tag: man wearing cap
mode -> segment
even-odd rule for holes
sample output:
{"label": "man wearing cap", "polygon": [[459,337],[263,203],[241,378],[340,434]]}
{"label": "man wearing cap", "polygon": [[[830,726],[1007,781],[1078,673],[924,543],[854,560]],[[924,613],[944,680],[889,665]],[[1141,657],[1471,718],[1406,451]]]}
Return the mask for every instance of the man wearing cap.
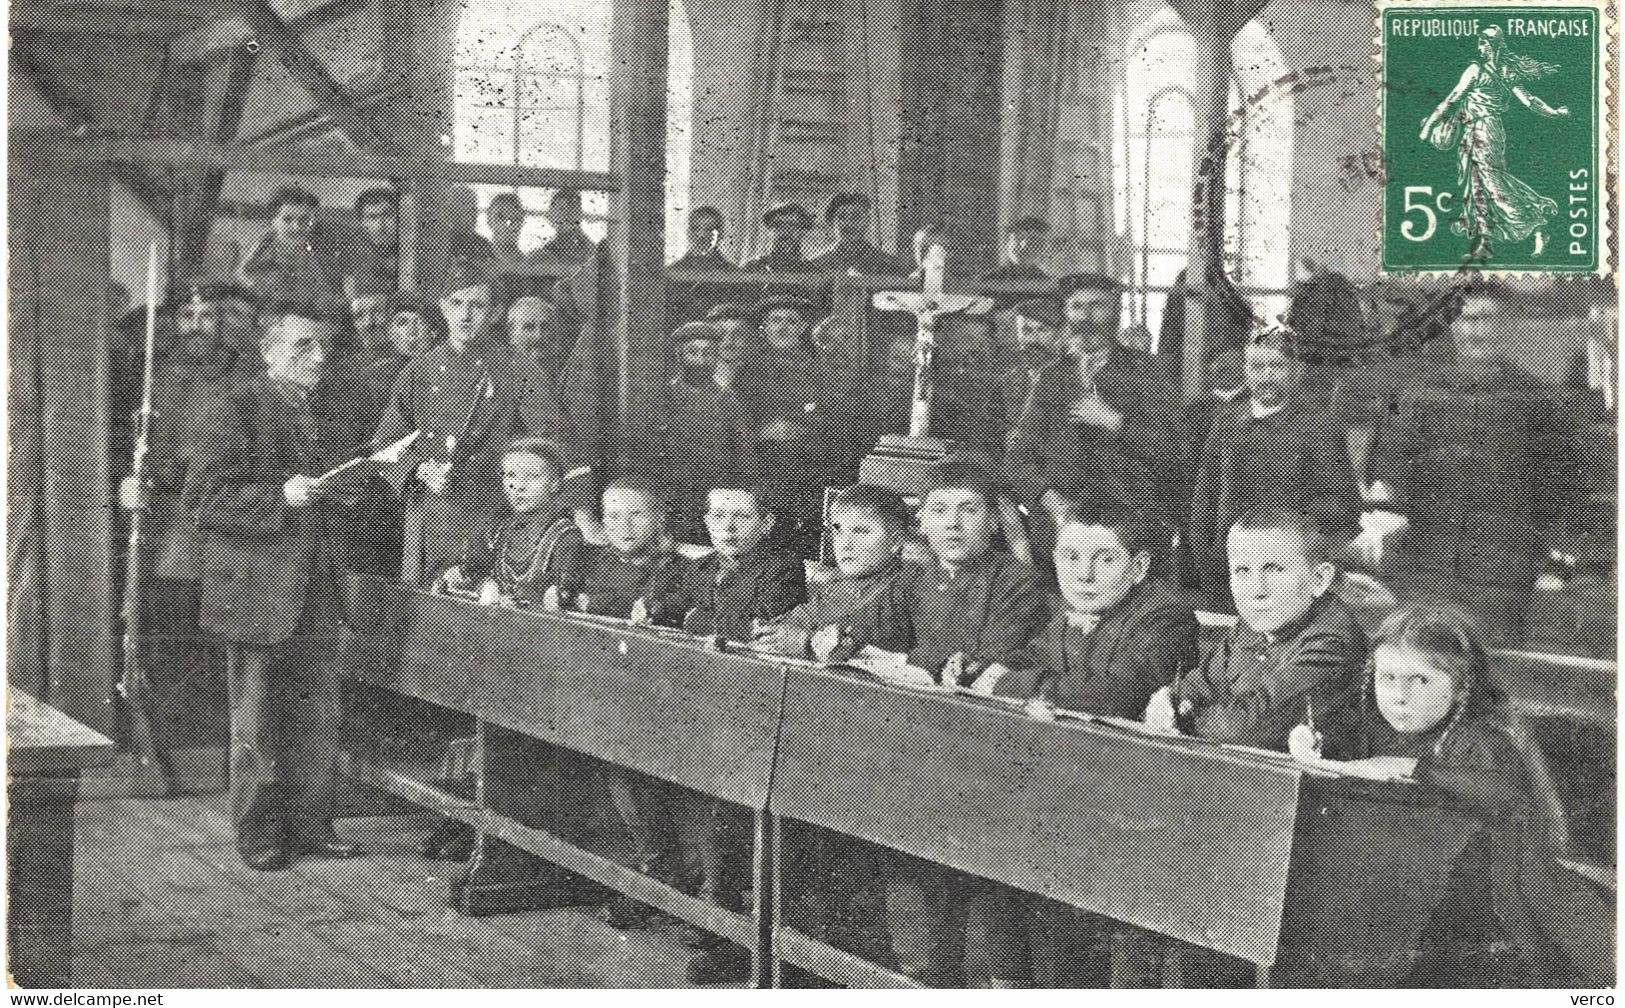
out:
{"label": "man wearing cap", "polygon": [[649,468],[669,483],[682,517],[674,531],[682,541],[701,543],[708,541],[701,518],[708,490],[739,478],[742,447],[746,436],[744,408],[734,391],[718,383],[719,343],[718,324],[697,321],[680,327],[672,336],[676,354],[673,376],[658,389],[659,395],[648,433],[649,441],[645,454]]}
{"label": "man wearing cap", "polygon": [[336,328],[334,318],[322,309],[294,303],[267,311],[260,366],[238,368],[227,390],[201,420],[194,462],[185,489],[186,512],[200,533],[200,625],[231,648],[228,687],[231,708],[230,805],[239,851],[250,868],[281,869],[298,855],[354,856],[359,849],[335,836],[332,825],[340,694],[334,648],[343,633],[339,619],[342,606],[335,556],[350,533],[343,518],[331,509],[346,479],[318,479],[344,457],[323,422],[332,415],[322,404],[319,382]]}
{"label": "man wearing cap", "polygon": [[315,306],[324,311],[340,303],[342,280],[339,264],[333,250],[320,241],[317,232],[317,220],[321,205],[316,195],[297,187],[284,187],[272,198],[270,226],[267,233],[239,267],[238,280],[256,295],[262,305],[286,302],[296,302]]}
{"label": "man wearing cap", "polygon": [[815,306],[804,298],[786,294],[766,298],[756,306],[761,342],[758,356],[748,366],[737,390],[747,412],[750,434],[745,449],[750,474],[768,481],[785,505],[785,518],[797,522],[803,534],[815,536],[820,525],[822,490],[837,483],[862,449],[854,445],[844,452],[835,435],[841,424],[851,424],[860,405],[840,395],[839,387],[817,355],[809,337]]}
{"label": "man wearing cap", "polygon": [[1314,517],[1334,544],[1351,540],[1362,504],[1358,483],[1348,456],[1346,432],[1338,427],[1330,409],[1303,394],[1303,367],[1293,333],[1283,328],[1266,328],[1253,333],[1244,352],[1245,390],[1233,399],[1219,404],[1200,457],[1187,530],[1192,559],[1203,588],[1222,598],[1229,583],[1226,537],[1235,521],[1253,509],[1268,506],[1286,507]]}
{"label": "man wearing cap", "polygon": [[999,265],[979,279],[981,284],[1001,288],[1047,288],[1054,278],[1042,267],[1049,231],[1049,224],[1039,216],[1019,218],[1011,224],[1007,232]]}
{"label": "man wearing cap", "polygon": [[385,471],[400,495],[405,512],[403,581],[425,587],[459,560],[462,545],[502,498],[500,475],[501,436],[512,411],[511,403],[499,397],[508,385],[498,379],[510,365],[508,349],[488,337],[492,300],[491,263],[473,261],[456,270],[439,305],[448,325],[448,340],[414,357],[398,377],[391,401],[373,440],[382,449],[417,430],[423,435],[406,450],[399,465]]}
{"label": "man wearing cap", "polygon": [[766,254],[743,264],[743,272],[808,272],[811,268],[805,259],[803,242],[813,223],[810,214],[800,204],[784,203],[771,209],[764,215],[763,225],[769,234],[769,247]]}
{"label": "man wearing cap", "polygon": [[859,194],[841,193],[831,199],[826,210],[826,222],[835,228],[837,240],[834,246],[811,260],[810,265],[819,272],[850,273],[873,276],[908,276],[914,269],[902,259],[883,252],[869,242],[869,231],[872,215],[872,203],[867,197]]}
{"label": "man wearing cap", "polygon": [[126,510],[145,509],[144,528],[150,559],[141,599],[144,659],[154,683],[182,695],[200,682],[210,682],[219,656],[199,632],[197,530],[183,507],[183,491],[191,468],[203,416],[225,394],[230,376],[242,361],[257,354],[257,311],[252,294],[233,284],[195,284],[175,294],[160,309],[160,318],[174,312],[175,340],[162,342],[154,366],[153,409],[143,487],[136,487],[133,475],[122,482],[120,499]]}
{"label": "man wearing cap", "polygon": [[[1054,366],[1044,368],[1021,399],[1008,423],[1007,460],[1022,478],[1025,503],[1034,504],[1044,489],[1065,487],[1088,498],[1113,499],[1166,514],[1171,506],[1167,485],[1179,454],[1177,433],[1182,402],[1171,361],[1119,343],[1117,336],[1121,304],[1120,285],[1106,276],[1085,275],[1063,279],[1059,285],[1063,309],[1062,360]],[[1173,513],[1183,515],[1185,504],[1181,500]]]}

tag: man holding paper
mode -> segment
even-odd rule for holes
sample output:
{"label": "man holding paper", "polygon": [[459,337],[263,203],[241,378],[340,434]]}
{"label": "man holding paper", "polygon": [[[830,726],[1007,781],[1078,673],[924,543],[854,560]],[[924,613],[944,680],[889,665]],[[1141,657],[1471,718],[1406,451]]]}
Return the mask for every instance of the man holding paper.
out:
{"label": "man holding paper", "polygon": [[196,460],[189,475],[183,503],[201,535],[200,626],[229,645],[230,754],[229,782],[239,850],[248,866],[263,870],[283,868],[297,855],[353,856],[359,851],[333,834],[332,805],[340,705],[337,659],[342,636],[339,572],[344,545],[346,481],[366,472],[368,462],[344,466],[346,446],[332,436],[333,411],[325,407],[320,381],[336,327],[324,308],[278,307],[269,312],[261,344],[264,368],[241,368],[220,400],[201,419]]}

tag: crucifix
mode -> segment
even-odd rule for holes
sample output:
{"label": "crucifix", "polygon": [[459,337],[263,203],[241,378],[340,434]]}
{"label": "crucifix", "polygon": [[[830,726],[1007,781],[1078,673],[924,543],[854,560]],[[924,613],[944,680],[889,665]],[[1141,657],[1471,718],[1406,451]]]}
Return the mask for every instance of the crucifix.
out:
{"label": "crucifix", "polygon": [[983,315],[993,307],[992,299],[971,295],[953,295],[944,293],[945,253],[941,241],[923,232],[919,240],[922,283],[920,291],[877,292],[872,299],[876,310],[908,312],[916,317],[915,371],[911,398],[909,430],[906,436],[882,436],[873,453],[863,461],[861,476],[864,482],[906,493],[917,493],[929,468],[947,455],[951,447],[947,442],[929,436],[930,416],[934,391],[932,371],[938,319],[956,314]]}

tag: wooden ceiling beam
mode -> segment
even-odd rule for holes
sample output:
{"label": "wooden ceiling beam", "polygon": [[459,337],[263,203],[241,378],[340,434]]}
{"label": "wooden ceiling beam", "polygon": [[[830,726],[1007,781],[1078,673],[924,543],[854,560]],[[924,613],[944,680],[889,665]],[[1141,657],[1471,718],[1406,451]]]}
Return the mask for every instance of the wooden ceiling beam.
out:
{"label": "wooden ceiling beam", "polygon": [[312,53],[297,30],[284,20],[263,0],[246,0],[243,10],[256,40],[286,67],[294,78],[310,92],[318,105],[353,144],[362,149],[374,149],[381,134],[357,106],[354,100],[336,81],[321,60]]}
{"label": "wooden ceiling beam", "polygon": [[[38,66],[25,46],[19,44],[12,48],[10,56],[11,71],[23,77],[30,83],[54,114],[70,125],[70,134],[84,134],[97,126],[94,118],[61,93]],[[153,219],[164,225],[171,217],[173,194],[138,167],[128,164],[113,164],[113,176],[127,187]]]}

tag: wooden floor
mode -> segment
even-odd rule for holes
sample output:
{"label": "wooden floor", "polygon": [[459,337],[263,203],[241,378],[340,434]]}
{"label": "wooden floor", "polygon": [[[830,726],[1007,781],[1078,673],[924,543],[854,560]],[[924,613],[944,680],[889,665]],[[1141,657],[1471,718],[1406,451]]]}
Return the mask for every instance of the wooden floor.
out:
{"label": "wooden floor", "polygon": [[470,919],[451,912],[446,902],[446,865],[417,857],[413,849],[426,829],[422,818],[344,820],[339,833],[364,845],[368,856],[351,860],[303,860],[286,872],[259,873],[243,866],[235,851],[221,797],[185,797],[165,800],[121,798],[82,800],[76,811],[73,984],[79,988],[417,988],[684,987],[683,968],[692,954],[667,933],[614,931],[583,911],[534,912]]}

